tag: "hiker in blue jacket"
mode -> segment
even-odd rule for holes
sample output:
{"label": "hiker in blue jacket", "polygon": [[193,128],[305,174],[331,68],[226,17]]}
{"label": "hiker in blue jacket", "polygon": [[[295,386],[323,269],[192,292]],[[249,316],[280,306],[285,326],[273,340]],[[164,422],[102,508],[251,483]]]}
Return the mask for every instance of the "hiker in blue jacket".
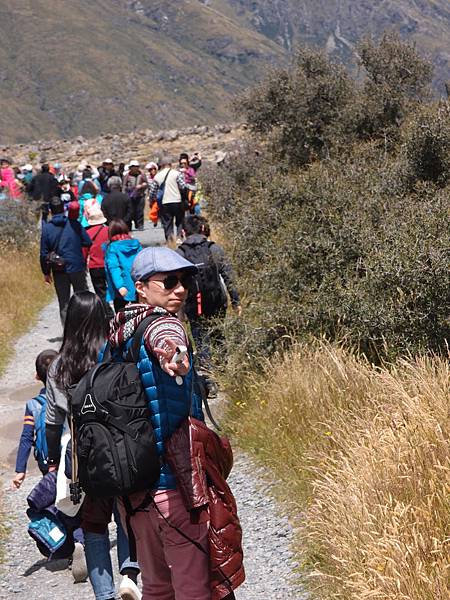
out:
{"label": "hiker in blue jacket", "polygon": [[105,249],[105,267],[107,283],[107,287],[106,302],[113,301],[115,311],[117,312],[126,306],[127,303],[136,301],[136,292],[134,283],[131,277],[131,267],[136,256],[142,249],[141,245],[139,241],[130,237],[128,227],[124,221],[120,220],[113,220],[109,225],[109,233],[108,231],[109,243]]}
{"label": "hiker in blue jacket", "polygon": [[[51,218],[50,222],[43,222],[41,235],[40,256],[41,267],[46,284],[50,285],[53,281],[58,299],[61,322],[64,324],[72,287],[74,292],[83,291],[88,289],[86,274],[86,264],[81,247],[90,247],[92,242],[88,234],[78,221],[64,216],[64,205],[60,197],[55,196],[49,203]],[[59,258],[55,259],[55,253]]]}
{"label": "hiker in blue jacket", "polygon": [[55,350],[50,349],[40,352],[36,359],[36,379],[42,382],[43,386],[38,396],[30,400],[26,403],[23,428],[19,444],[16,461],[15,475],[12,481],[12,489],[19,489],[23,482],[26,476],[27,464],[32,447],[35,447],[34,455],[40,470],[43,475],[48,472],[45,429],[46,385],[48,367],[57,355]]}

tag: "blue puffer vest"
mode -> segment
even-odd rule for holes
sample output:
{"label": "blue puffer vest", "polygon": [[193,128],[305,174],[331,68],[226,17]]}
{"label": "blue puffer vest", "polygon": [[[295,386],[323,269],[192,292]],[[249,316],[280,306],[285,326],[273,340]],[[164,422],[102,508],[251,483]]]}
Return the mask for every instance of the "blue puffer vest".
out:
{"label": "blue puffer vest", "polygon": [[[201,398],[194,384],[194,371],[191,367],[190,372],[184,377],[182,386],[177,384],[175,378],[168,375],[161,368],[158,360],[154,356],[149,356],[142,341],[140,349],[139,360],[137,365],[148,401],[159,454],[163,457],[164,451],[164,443],[190,414],[197,419],[204,421],[204,417],[201,405]],[[169,467],[165,462],[161,468],[161,474],[157,489],[176,489],[175,477]],[[192,354],[190,360],[192,366]]]}

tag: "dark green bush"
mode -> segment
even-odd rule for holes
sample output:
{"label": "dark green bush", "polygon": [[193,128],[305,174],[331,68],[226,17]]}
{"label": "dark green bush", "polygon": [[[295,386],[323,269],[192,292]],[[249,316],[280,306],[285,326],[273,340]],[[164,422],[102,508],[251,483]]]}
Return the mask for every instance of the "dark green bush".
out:
{"label": "dark green bush", "polygon": [[439,186],[446,186],[450,180],[450,105],[443,102],[438,105],[426,106],[412,116],[403,134],[403,144],[401,152],[401,156],[404,162],[404,172],[410,184],[414,185],[418,182],[432,182]]}
{"label": "dark green bush", "polygon": [[369,38],[363,40],[356,46],[360,64],[366,75],[363,86],[355,105],[357,115],[355,124],[358,135],[364,137],[382,137],[390,144],[397,139],[399,128],[407,115],[422,100],[429,96],[433,70],[431,64],[420,57],[413,45],[402,40],[397,33],[390,33],[384,35],[378,44]]}
{"label": "dark green bush", "polygon": [[330,62],[324,53],[303,48],[297,54],[290,69],[272,71],[262,83],[237,100],[236,109],[239,115],[243,115],[248,125],[253,132],[267,137],[274,156],[301,165],[307,164],[317,158],[327,157],[334,145],[345,143],[347,123],[345,117],[347,109],[354,97],[354,84],[343,67]]}
{"label": "dark green bush", "polygon": [[31,243],[35,243],[39,238],[39,230],[37,222],[36,212],[29,202],[19,202],[12,200],[0,200],[0,243],[6,245],[21,248]]}
{"label": "dark green bush", "polygon": [[277,174],[265,157],[247,158],[247,183],[237,185],[233,175],[242,175],[244,158],[240,157],[227,168],[205,177],[205,187],[214,199],[209,208],[213,220],[221,222],[246,300],[244,336],[230,328],[241,352],[251,353],[253,348],[269,353],[288,338],[297,339],[323,335],[333,340],[342,338],[377,361],[382,357],[424,350],[444,351],[449,332],[450,282],[448,269],[450,256],[449,192],[430,184],[419,192],[407,194],[401,189],[394,193],[386,186],[386,180],[394,171],[394,160],[370,146],[362,147],[351,157],[318,163],[306,171]]}
{"label": "dark green bush", "polygon": [[356,47],[362,74],[360,83],[354,83],[342,65],[331,62],[323,52],[303,48],[298,51],[290,68],[270,71],[266,79],[236,100],[235,111],[246,123],[252,133],[266,140],[271,154],[277,161],[303,166],[317,160],[346,152],[353,143],[360,139],[377,139],[382,141],[385,150],[393,151],[399,135],[399,129],[406,117],[429,95],[432,76],[432,65],[420,57],[412,45],[402,41],[396,33],[384,35],[378,44],[367,38]]}

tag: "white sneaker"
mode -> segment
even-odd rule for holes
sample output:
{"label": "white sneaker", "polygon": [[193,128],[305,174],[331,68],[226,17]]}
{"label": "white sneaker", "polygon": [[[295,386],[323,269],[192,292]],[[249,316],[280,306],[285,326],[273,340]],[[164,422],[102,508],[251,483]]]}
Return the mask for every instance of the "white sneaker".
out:
{"label": "white sneaker", "polygon": [[75,546],[74,551],[72,557],[72,566],[71,564],[72,575],[76,583],[81,582],[86,580],[88,576],[87,567],[84,549],[83,545],[79,542],[75,542]]}
{"label": "white sneaker", "polygon": [[123,600],[141,600],[142,595],[137,586],[127,575],[124,575],[120,584],[119,589],[119,597]]}

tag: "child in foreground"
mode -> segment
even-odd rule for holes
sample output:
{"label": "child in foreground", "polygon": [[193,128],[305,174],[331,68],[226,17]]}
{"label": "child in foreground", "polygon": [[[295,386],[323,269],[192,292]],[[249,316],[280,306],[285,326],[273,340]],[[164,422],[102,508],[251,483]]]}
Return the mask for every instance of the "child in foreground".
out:
{"label": "child in foreground", "polygon": [[34,456],[41,472],[44,476],[48,471],[45,429],[46,387],[47,375],[48,369],[51,363],[57,355],[57,351],[49,349],[41,352],[36,359],[36,380],[41,381],[44,386],[38,395],[30,400],[26,403],[23,428],[19,443],[16,461],[15,475],[12,481],[12,489],[19,489],[23,482],[26,476],[27,464],[32,446],[34,446]]}

